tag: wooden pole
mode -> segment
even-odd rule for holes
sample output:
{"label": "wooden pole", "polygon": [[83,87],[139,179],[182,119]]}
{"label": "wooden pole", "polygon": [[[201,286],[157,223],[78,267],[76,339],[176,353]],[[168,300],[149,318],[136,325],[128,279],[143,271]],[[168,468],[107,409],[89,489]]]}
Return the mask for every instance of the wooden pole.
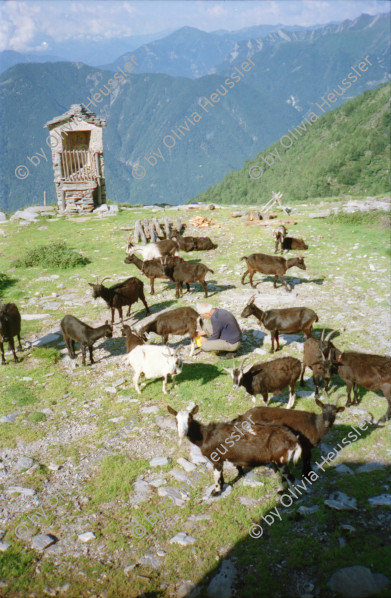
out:
{"label": "wooden pole", "polygon": [[47,204],[46,195],[46,191],[44,191],[43,199],[44,205],[45,207]]}

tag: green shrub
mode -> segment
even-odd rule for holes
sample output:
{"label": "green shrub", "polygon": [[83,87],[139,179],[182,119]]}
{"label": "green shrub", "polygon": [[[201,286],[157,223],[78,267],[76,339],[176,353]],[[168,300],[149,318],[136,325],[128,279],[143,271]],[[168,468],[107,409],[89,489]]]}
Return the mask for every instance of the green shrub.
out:
{"label": "green shrub", "polygon": [[26,267],[39,266],[47,268],[54,268],[67,269],[88,264],[89,260],[75,251],[66,246],[66,244],[62,242],[54,242],[47,245],[43,245],[32,248],[27,251],[24,256],[15,261],[13,265],[17,267]]}
{"label": "green shrub", "polygon": [[40,421],[45,421],[47,418],[45,414],[41,412],[37,411],[38,412],[32,412],[28,415],[27,419],[32,422],[35,423],[42,422]]}
{"label": "green shrub", "polygon": [[373,225],[380,224],[381,220],[384,219],[384,213],[378,211],[362,212],[358,211],[350,213],[345,212],[341,212],[331,215],[327,217],[326,222],[331,224],[335,223],[344,224],[353,224],[357,225],[362,224],[366,224]]}

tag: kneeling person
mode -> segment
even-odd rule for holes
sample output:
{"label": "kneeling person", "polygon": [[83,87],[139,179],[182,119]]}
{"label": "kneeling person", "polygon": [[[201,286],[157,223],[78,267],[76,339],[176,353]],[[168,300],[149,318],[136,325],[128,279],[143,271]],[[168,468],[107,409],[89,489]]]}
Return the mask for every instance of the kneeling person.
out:
{"label": "kneeling person", "polygon": [[206,351],[222,351],[235,352],[240,346],[242,338],[242,334],[238,323],[235,317],[227,310],[219,308],[214,308],[210,303],[202,303],[196,305],[197,312],[204,318],[211,321],[205,321],[204,327],[206,330],[196,332],[200,336],[201,350]]}

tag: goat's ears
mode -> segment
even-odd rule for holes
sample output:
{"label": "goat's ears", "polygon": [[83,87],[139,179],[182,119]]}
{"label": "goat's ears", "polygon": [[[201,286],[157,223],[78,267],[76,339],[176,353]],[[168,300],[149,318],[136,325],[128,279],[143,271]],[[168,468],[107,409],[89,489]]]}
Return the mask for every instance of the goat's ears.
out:
{"label": "goat's ears", "polygon": [[319,398],[316,398],[315,401],[318,406],[323,409],[325,405]]}
{"label": "goat's ears", "polygon": [[88,283],[89,286],[93,287],[96,286],[92,283]]}
{"label": "goat's ears", "polygon": [[199,410],[199,406],[197,405],[196,404],[194,408],[193,406],[193,408],[190,412],[191,417],[192,416],[195,415],[198,411]]}
{"label": "goat's ears", "polygon": [[175,416],[177,415],[177,411],[172,408],[171,406],[167,405],[168,412],[173,415]]}
{"label": "goat's ears", "polygon": [[339,413],[344,411],[345,409],[345,407],[343,406],[339,406],[341,407],[338,407],[336,412]]}
{"label": "goat's ears", "polygon": [[225,371],[231,375],[232,375],[233,369],[231,368],[225,368],[224,366],[223,370]]}
{"label": "goat's ears", "polygon": [[248,302],[247,306],[248,305],[250,305],[254,303],[255,299],[255,295],[253,295]]}

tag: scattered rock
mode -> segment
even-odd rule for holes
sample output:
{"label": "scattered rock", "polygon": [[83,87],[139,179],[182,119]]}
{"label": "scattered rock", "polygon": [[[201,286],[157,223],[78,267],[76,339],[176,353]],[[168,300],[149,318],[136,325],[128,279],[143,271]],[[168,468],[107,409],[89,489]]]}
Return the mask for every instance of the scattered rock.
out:
{"label": "scattered rock", "polygon": [[390,506],[391,508],[391,494],[383,494],[368,499],[368,502],[373,506]]}
{"label": "scattered rock", "polygon": [[[177,463],[183,467],[187,473],[193,472],[196,468],[196,465],[195,465],[184,458],[181,457],[177,459]],[[174,423],[174,428],[176,428],[176,426]]]}
{"label": "scattered rock", "polygon": [[202,514],[198,515],[192,515],[187,519],[190,521],[198,522],[199,521],[207,520],[211,520],[211,516],[207,514]]}
{"label": "scattered rock", "polygon": [[36,490],[31,488],[26,488],[19,486],[9,486],[7,490],[5,490],[9,493],[18,493],[23,495],[24,496],[33,496],[36,494]]}
{"label": "scattered rock", "polygon": [[34,464],[34,460],[31,458],[25,457],[21,457],[17,462],[15,466],[18,471],[21,471],[30,469]]}
{"label": "scattered rock", "polygon": [[194,598],[199,595],[199,590],[191,580],[187,580],[183,582],[182,582],[176,590],[175,597],[176,598],[186,598],[190,596]]}
{"label": "scattered rock", "polygon": [[53,536],[49,535],[42,534],[38,534],[32,538],[31,545],[32,543],[32,548],[36,549],[37,550],[44,550],[51,545],[56,542],[56,540]]}
{"label": "scattered rock", "polygon": [[[32,343],[33,346],[38,347],[44,346],[53,343],[57,343],[62,337],[61,333],[52,333],[44,336],[39,339],[38,339]],[[54,309],[57,310],[60,306],[60,304],[57,304],[57,307],[54,308],[50,307],[50,309]]]}
{"label": "scattered rock", "polygon": [[150,461],[150,465],[151,467],[155,467],[167,465],[170,461],[167,457],[155,457]]}
{"label": "scattered rock", "polygon": [[240,504],[250,508],[254,508],[257,506],[258,502],[256,499],[248,497],[242,496],[238,498],[240,499],[239,500]]}
{"label": "scattered rock", "polygon": [[4,212],[0,212],[0,222],[5,222],[7,219],[6,214]]}
{"label": "scattered rock", "polygon": [[236,569],[232,563],[228,560],[223,560],[219,573],[215,576],[213,578],[208,586],[207,591],[207,596],[211,598],[230,598],[233,596],[233,592],[232,585],[236,575]]}
{"label": "scattered rock", "polygon": [[320,507],[318,505],[314,505],[311,507],[307,507],[303,505],[298,508],[297,512],[304,516],[311,515],[319,510]]}
{"label": "scattered rock", "polygon": [[357,510],[356,499],[348,496],[342,492],[336,491],[331,494],[324,502],[325,505],[336,510]]}
{"label": "scattered rock", "polygon": [[162,562],[157,555],[152,552],[148,552],[141,557],[140,558],[138,562],[139,562],[140,564],[147,565],[153,568],[153,569],[157,569],[161,566]]}
{"label": "scattered rock", "polygon": [[243,476],[242,480],[243,486],[255,487],[264,486],[264,482],[260,480],[259,480],[257,472],[253,471],[249,471]]}
{"label": "scattered rock", "polygon": [[14,423],[17,416],[21,414],[22,412],[23,411],[19,411],[1,417],[0,419],[0,423]]}
{"label": "scattered rock", "polygon": [[38,320],[48,318],[50,317],[49,314],[22,314],[21,316],[22,320],[29,321],[34,320]]}
{"label": "scattered rock", "polygon": [[349,467],[344,464],[338,464],[334,469],[335,472],[339,474],[354,474],[354,471]]}
{"label": "scattered rock", "polygon": [[175,505],[180,507],[185,504],[185,500],[189,498],[185,491],[169,486],[164,487],[158,487],[158,495],[162,497],[169,496],[174,501]]}
{"label": "scattered rock", "polygon": [[138,507],[139,503],[143,502],[149,499],[153,492],[151,486],[145,481],[141,479],[137,479],[133,484],[134,491],[134,495],[130,498],[130,502],[134,507]]}
{"label": "scattered rock", "polygon": [[158,406],[145,406],[147,407],[143,407],[139,410],[144,414],[155,413],[160,410]]}
{"label": "scattered rock", "polygon": [[215,496],[211,496],[211,494],[214,489],[214,484],[213,484],[207,488],[202,498],[205,502],[209,504],[210,503],[228,497],[229,495],[232,491],[232,486],[224,483],[223,490],[219,495]]}
{"label": "scattered rock", "polygon": [[11,545],[7,542],[0,542],[0,552],[5,552],[10,546]]}
{"label": "scattered rock", "polygon": [[158,415],[160,416],[156,416],[155,421],[158,427],[162,429],[166,429],[175,430],[176,432],[177,428],[176,423],[174,419],[170,417],[166,417],[162,416]]}
{"label": "scattered rock", "polygon": [[136,566],[136,563],[129,565],[128,566],[124,568],[124,572],[126,575],[130,573]]}
{"label": "scattered rock", "polygon": [[376,462],[371,462],[363,465],[362,465],[356,469],[356,473],[360,473],[369,472],[376,470],[382,469],[386,466],[382,463]]}
{"label": "scattered rock", "polygon": [[85,532],[85,533],[78,535],[79,540],[84,543],[91,541],[91,540],[96,538],[95,534],[92,532]]}
{"label": "scattered rock", "polygon": [[180,532],[170,539],[169,542],[170,544],[175,543],[185,546],[195,543],[197,540],[193,536],[189,535],[184,532]]}
{"label": "scattered rock", "polygon": [[372,573],[370,569],[366,567],[356,565],[350,567],[342,568],[332,575],[328,583],[332,590],[347,598],[365,598],[371,596],[380,592],[389,582],[388,578],[382,574]]}

